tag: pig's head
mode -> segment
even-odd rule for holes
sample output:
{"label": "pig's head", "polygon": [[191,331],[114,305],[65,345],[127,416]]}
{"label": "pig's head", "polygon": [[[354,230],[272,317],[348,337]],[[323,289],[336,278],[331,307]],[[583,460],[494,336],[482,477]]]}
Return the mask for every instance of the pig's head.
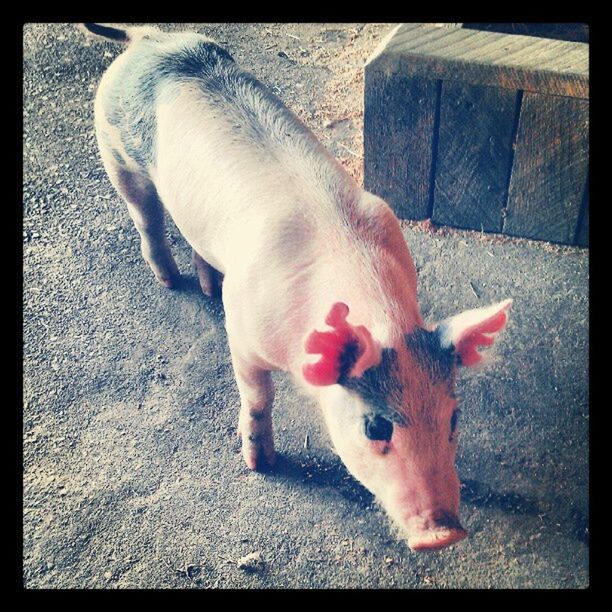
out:
{"label": "pig's head", "polygon": [[455,467],[459,410],[454,392],[457,367],[475,365],[483,359],[477,348],[493,345],[495,335],[505,326],[511,299],[488,307],[467,311],[443,321],[430,329],[416,327],[392,341],[391,346],[382,347],[364,326],[350,324],[347,320],[349,307],[340,302],[333,305],[326,319],[329,331],[313,331],[306,340],[305,352],[321,356],[317,362],[304,365],[303,375],[306,382],[319,388],[318,394],[335,448],[350,472],[376,496],[400,530],[412,550],[433,550],[453,543],[467,536],[458,519],[460,486]]}

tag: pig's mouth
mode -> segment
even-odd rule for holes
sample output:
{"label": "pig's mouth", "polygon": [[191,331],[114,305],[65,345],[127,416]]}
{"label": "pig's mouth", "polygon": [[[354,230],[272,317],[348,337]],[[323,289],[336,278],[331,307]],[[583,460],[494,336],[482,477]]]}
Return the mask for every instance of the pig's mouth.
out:
{"label": "pig's mouth", "polygon": [[404,522],[404,530],[409,548],[414,551],[432,551],[441,549],[457,542],[467,537],[467,533],[461,525],[457,516],[446,511],[438,511],[425,513],[411,517]]}

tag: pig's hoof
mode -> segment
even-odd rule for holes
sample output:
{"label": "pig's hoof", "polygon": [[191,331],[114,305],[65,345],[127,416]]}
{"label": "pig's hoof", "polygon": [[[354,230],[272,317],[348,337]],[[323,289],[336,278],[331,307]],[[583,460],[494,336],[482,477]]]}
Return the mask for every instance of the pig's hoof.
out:
{"label": "pig's hoof", "polygon": [[248,451],[243,453],[244,460],[249,468],[254,471],[264,472],[272,469],[276,461],[276,454],[274,450],[268,451],[261,450],[255,451]]}
{"label": "pig's hoof", "polygon": [[210,298],[219,298],[222,294],[222,276],[214,270],[211,267],[208,273],[204,273],[198,272],[199,280],[201,289],[204,294],[205,295]]}
{"label": "pig's hoof", "polygon": [[202,291],[204,295],[211,298],[216,297],[216,294],[215,289],[213,285],[209,283],[204,283],[200,277],[200,286]]}
{"label": "pig's hoof", "polygon": [[180,286],[181,278],[180,273],[179,275],[165,276],[160,276],[156,275],[156,278],[159,284],[166,288],[171,289],[175,289]]}

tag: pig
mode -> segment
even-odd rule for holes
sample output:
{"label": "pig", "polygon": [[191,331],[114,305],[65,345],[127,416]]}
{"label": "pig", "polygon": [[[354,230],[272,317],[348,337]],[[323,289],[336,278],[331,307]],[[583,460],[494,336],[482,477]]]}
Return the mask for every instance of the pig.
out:
{"label": "pig", "polygon": [[141,240],[141,253],[159,283],[168,289],[179,286],[180,275],[164,232],[164,208],[193,249],[193,263],[205,295],[221,292],[230,354],[241,403],[238,424],[244,462],[252,470],[271,469],[276,461],[272,425],[273,385],[271,371],[286,371],[320,407],[333,444],[349,472],[373,493],[412,550],[436,550],[457,542],[468,535],[459,520],[460,483],[455,468],[459,409],[454,389],[458,370],[483,361],[479,348],[490,346],[506,324],[511,300],[467,311],[426,326],[417,303],[417,272],[395,214],[381,198],[364,190],[297,117],[261,82],[238,66],[229,53],[207,36],[192,32],[166,33],[154,27],[122,27],[112,24],[84,24],[86,31],[126,46],[101,78],[95,100],[95,128],[102,162],[114,187],[124,200]]}

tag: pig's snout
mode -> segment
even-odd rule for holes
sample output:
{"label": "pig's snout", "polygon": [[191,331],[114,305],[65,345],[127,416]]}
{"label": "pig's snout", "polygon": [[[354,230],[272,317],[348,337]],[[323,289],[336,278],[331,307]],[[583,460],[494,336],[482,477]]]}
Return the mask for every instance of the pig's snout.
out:
{"label": "pig's snout", "polygon": [[457,515],[444,511],[425,512],[410,518],[404,523],[407,534],[407,542],[410,549],[414,551],[430,551],[441,549],[465,538],[467,533],[460,523]]}

